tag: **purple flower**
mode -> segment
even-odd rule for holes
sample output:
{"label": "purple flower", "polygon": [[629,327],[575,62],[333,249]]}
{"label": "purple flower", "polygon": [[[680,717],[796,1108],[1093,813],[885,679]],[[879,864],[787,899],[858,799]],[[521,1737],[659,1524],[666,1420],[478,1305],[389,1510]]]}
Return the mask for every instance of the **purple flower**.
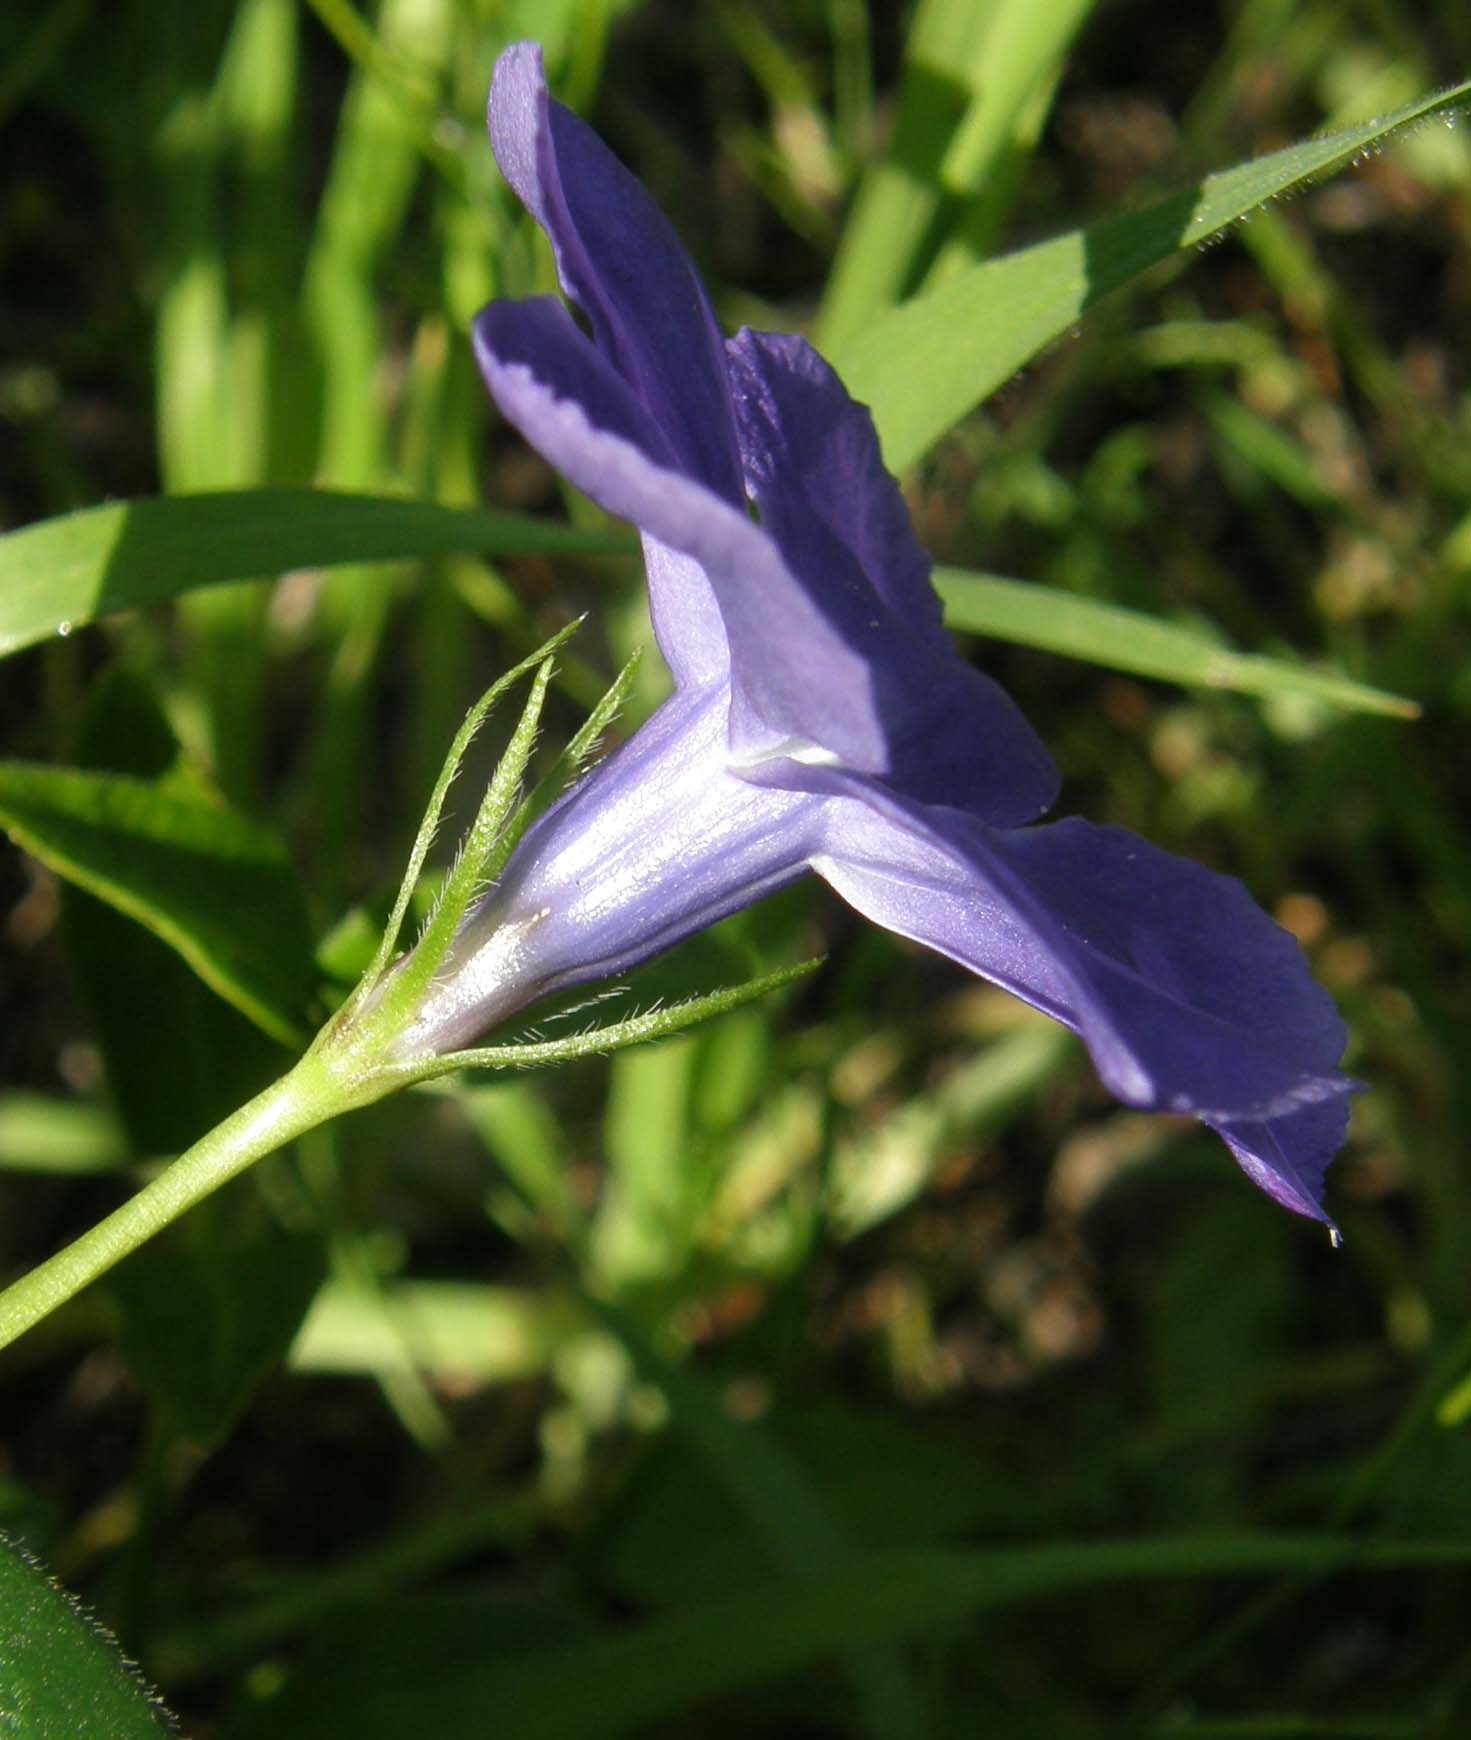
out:
{"label": "purple flower", "polygon": [[491,138],[502,172],[550,239],[562,285],[591,335],[553,298],[491,304],[475,321],[474,349],[500,411],[576,487],[642,531],[655,633],[676,685],[659,712],[528,829],[497,884],[471,911],[406,1043],[417,1055],[453,1049],[543,994],[625,970],[811,870],[872,921],[945,954],[1080,1033],[1108,1090],[1130,1106],[1192,1114],[1219,1132],[1248,1176],[1283,1206],[1322,1220],[1322,1176],[1346,1129],[1345,1029],[1293,940],[1255,905],[1241,885],[1123,832],[1073,819],[1027,827],[1052,804],[1059,782],[1048,754],[1010,698],[954,652],[897,488],[884,471],[870,418],[804,340],[749,331],[723,342],[701,283],[669,225],[598,137],[547,94],[538,47],[520,43],[501,55],[488,102]]}

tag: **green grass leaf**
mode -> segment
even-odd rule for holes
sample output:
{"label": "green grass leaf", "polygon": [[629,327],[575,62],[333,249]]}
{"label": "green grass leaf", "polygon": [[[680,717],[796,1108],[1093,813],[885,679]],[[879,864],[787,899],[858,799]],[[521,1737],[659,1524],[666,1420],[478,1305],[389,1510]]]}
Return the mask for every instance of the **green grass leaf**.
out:
{"label": "green grass leaf", "polygon": [[315,986],[309,925],[298,883],[277,836],[205,797],[136,777],[10,762],[0,764],[0,829],[54,872],[136,920],[176,950],[208,985],[268,1034],[291,1045],[303,1037],[303,1016]]}
{"label": "green grass leaf", "polygon": [[[1042,7],[1029,0],[929,0],[917,8],[905,49],[906,67],[892,137],[885,156],[867,169],[844,229],[817,321],[817,343],[840,352],[877,315],[896,301],[933,244],[935,225],[946,208],[964,200],[965,224],[993,220],[1015,185],[1005,160],[1031,146],[1060,63],[1094,0],[1059,0]],[[1035,126],[1022,126],[1022,117],[1035,109]]]}
{"label": "green grass leaf", "polygon": [[1405,718],[1418,716],[1417,703],[1327,671],[1285,660],[1237,653],[1202,629],[1186,628],[1128,608],[1077,595],[1055,587],[943,567],[933,573],[949,628],[1036,647],[1076,659],[1177,684],[1225,689],[1256,695],[1295,695],[1347,709]]}
{"label": "green grass leaf", "polygon": [[[663,1393],[676,1431],[713,1476],[769,1560],[793,1584],[822,1583],[853,1556],[844,1522],[828,1498],[776,1436],[760,1424],[736,1422],[700,1376],[662,1360],[629,1316],[609,1311],[610,1324],[621,1337],[642,1375]],[[871,1648],[849,1653],[845,1665],[865,1714],[864,1730],[878,1736],[918,1734],[922,1729],[916,1693],[898,1656],[880,1639]]]}
{"label": "green grass leaf", "polygon": [[267,489],[139,499],[88,509],[0,536],[0,656],[70,631],[112,611],[153,604],[214,583],[272,575],[295,568],[410,559],[469,552],[495,557],[529,553],[610,554],[633,548],[627,535],[584,531],[547,521],[481,509],[450,509],[429,501],[302,489]]}
{"label": "green grass leaf", "polygon": [[52,1580],[0,1538],[0,1733],[22,1740],[159,1740],[171,1730],[137,1674],[127,1665],[113,1640]]}
{"label": "green grass leaf", "polygon": [[832,358],[851,393],[872,408],[890,470],[904,471],[950,428],[1048,344],[1070,330],[1086,310],[1164,260],[1207,241],[1263,204],[1344,166],[1406,126],[1471,105],[1471,80],[1361,124],[1321,135],[1216,174],[1151,205],[965,270],[881,317]]}
{"label": "green grass leaf", "polygon": [[[499,1650],[457,1651],[428,1674],[412,1675],[390,1652],[368,1651],[344,1673],[341,1648],[308,1660],[275,1700],[259,1706],[229,1731],[233,1740],[294,1740],[320,1734],[323,1709],[330,1707],[339,1730],[363,1740],[388,1740],[412,1729],[446,1740],[477,1740],[492,1726],[498,1740],[611,1740],[684,1715],[713,1699],[776,1679],[832,1654],[934,1630],[976,1614],[1101,1585],[1348,1568],[1383,1571],[1464,1564],[1471,1553],[1465,1541],[1355,1543],[1342,1536],[1198,1533],[1153,1539],[1080,1541],[1006,1550],[923,1550],[859,1553],[826,1564],[813,1582],[768,1582],[731,1591],[650,1622],[536,1647],[519,1637]],[[399,1632],[412,1633],[407,1603]],[[450,1619],[441,1605],[437,1620],[442,1633]]]}

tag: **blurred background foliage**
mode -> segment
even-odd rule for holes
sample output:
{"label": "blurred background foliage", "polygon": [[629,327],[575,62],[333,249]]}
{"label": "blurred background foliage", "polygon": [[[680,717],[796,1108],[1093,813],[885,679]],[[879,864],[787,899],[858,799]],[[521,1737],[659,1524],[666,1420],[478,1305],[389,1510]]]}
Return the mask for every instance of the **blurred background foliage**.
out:
{"label": "blurred background foliage", "polygon": [[[462,1084],[355,1115],[235,1184],[0,1361],[0,1522],[91,1603],[196,1735],[933,1735],[1450,1736],[1471,1731],[1465,1572],[1375,1567],[1376,1542],[1471,1540],[1468,1162],[1471,899],[1471,126],[1434,122],[1099,309],[926,457],[906,487],[935,559],[1025,577],[1340,671],[1419,702],[1418,722],[1345,714],[1314,698],[1175,687],[1010,645],[982,649],[1049,741],[1067,777],[1062,809],[1125,825],[1237,875],[1300,937],[1353,1027],[1348,1067],[1368,1084],[1329,1190],[1344,1249],[1259,1198],[1208,1135],[1113,1106],[1069,1038],[939,961],[866,929],[817,888],[799,887],[652,968],[633,989],[644,1001],[826,949],[828,965],[799,989],[673,1043],[538,1078]],[[505,41],[540,37],[553,83],[643,176],[704,269],[725,322],[811,329],[836,349],[899,298],[973,260],[1155,196],[1316,129],[1381,111],[1471,70],[1471,15],[1459,0],[1074,0],[1061,4],[600,0],[37,0],[0,16],[0,527],[151,491],[316,483],[598,519],[488,414],[464,335],[481,302],[551,287],[548,257],[498,180],[480,126],[489,68]],[[361,963],[447,741],[475,693],[575,612],[590,611],[548,717],[553,751],[647,627],[633,561],[455,557],[212,588],[35,649],[7,665],[0,714],[7,754],[179,779],[279,829],[300,872],[327,994]],[[138,1171],[202,1133],[286,1058],[153,937],[8,849],[0,861],[0,1265],[13,1274],[91,1223]],[[1301,1530],[1317,1541],[1230,1574],[1232,1536]],[[972,55],[986,76],[963,104],[946,74]]]}

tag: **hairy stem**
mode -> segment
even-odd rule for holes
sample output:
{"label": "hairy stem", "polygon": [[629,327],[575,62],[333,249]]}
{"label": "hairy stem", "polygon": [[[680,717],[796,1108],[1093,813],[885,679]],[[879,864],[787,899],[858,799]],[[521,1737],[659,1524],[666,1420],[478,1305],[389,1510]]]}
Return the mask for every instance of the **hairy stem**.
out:
{"label": "hairy stem", "polygon": [[199,1140],[131,1198],[86,1233],[0,1293],[0,1347],[4,1347],[144,1243],[157,1231],[265,1155],[345,1108],[315,1057],[309,1054],[298,1065]]}

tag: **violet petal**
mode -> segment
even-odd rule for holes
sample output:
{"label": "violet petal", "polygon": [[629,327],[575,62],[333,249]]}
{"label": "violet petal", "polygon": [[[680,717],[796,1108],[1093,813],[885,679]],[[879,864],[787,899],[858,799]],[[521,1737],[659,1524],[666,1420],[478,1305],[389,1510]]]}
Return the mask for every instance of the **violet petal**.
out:
{"label": "violet petal", "polygon": [[[934,625],[916,635],[884,604],[847,547],[835,539],[821,552],[810,539],[797,552],[809,560],[797,576],[765,529],[671,466],[670,445],[609,363],[554,301],[492,304],[476,318],[473,337],[481,372],[501,411],[564,476],[607,509],[698,565],[719,612],[699,590],[700,575],[688,565],[658,564],[649,576],[655,623],[675,671],[719,668],[720,642],[729,642],[732,690],[729,726],[732,766],[767,784],[805,788],[807,762],[840,764],[924,795],[943,790],[980,818],[1000,826],[1031,819],[1051,797],[1056,777],[1046,753],[1004,691],[966,666]],[[834,416],[862,415],[832,379]]]}
{"label": "violet petal", "polygon": [[834,774],[830,783],[851,793],[827,815],[827,845],[813,865],[851,904],[880,924],[943,952],[1080,1032],[1109,1091],[1127,1103],[1154,1110],[1190,1113],[1219,1128],[1243,1168],[1281,1202],[1315,1214],[1332,1114],[1318,1108],[1341,1099],[1354,1085],[1336,1071],[1346,1034],[1331,1000],[1312,978],[1296,941],[1256,906],[1240,883],[1168,854],[1127,833],[1075,820],[1019,831],[983,829],[953,811],[900,806],[856,780]]}
{"label": "violet petal", "polygon": [[[490,304],[476,318],[471,335],[482,376],[500,411],[559,472],[611,513],[634,522],[643,529],[651,616],[658,644],[678,686],[726,680],[729,661],[725,630],[706,572],[688,547],[695,532],[711,520],[733,528],[739,544],[754,536],[746,516],[679,474],[665,436],[604,355],[583,335],[562,305],[550,297]],[[667,528],[662,542],[654,517]]]}
{"label": "violet petal", "polygon": [[[744,665],[757,679],[755,706],[747,689],[737,688],[730,707],[730,748],[739,765],[809,753],[875,774],[888,770],[887,722],[876,715],[868,648],[850,646],[826,632],[819,608],[785,565],[775,544],[747,515],[667,465],[667,444],[607,362],[554,302],[494,303],[478,315],[472,333],[481,373],[500,410],[557,470],[611,513],[631,521],[661,544],[694,559],[706,576],[730,637],[732,599],[741,600],[734,617],[744,634]],[[823,727],[820,741],[794,740],[788,722],[796,716]],[[824,702],[816,715],[807,703],[813,692]]]}
{"label": "violet petal", "polygon": [[1205,1120],[1223,1139],[1244,1173],[1276,1202],[1294,1212],[1334,1225],[1322,1208],[1325,1174],[1347,1133],[1349,1102],[1344,1094],[1269,1120]]}
{"label": "violet petal", "polygon": [[442,983],[428,995],[405,1045],[405,1056],[452,1050],[539,997],[568,987],[620,974],[801,876],[818,835],[823,799],[753,786],[732,774],[726,766],[724,697],[719,688],[679,692],[526,831],[498,883],[471,909],[451,946]]}
{"label": "violet petal", "polygon": [[745,331],[729,343],[743,459],[762,522],[815,607],[800,641],[774,634],[763,603],[742,587],[716,588],[731,644],[737,701],[797,741],[828,742],[822,721],[832,702],[824,688],[803,680],[804,673],[833,652],[855,652],[867,668],[873,716],[886,737],[884,778],[911,798],[961,807],[993,825],[1012,826],[1033,820],[1052,805],[1059,781],[1051,757],[1007,692],[961,659],[944,630],[927,558],[916,543],[898,487],[884,470],[869,412],[853,400],[826,362],[802,338]]}
{"label": "violet petal", "polygon": [[634,177],[584,122],[547,95],[540,45],[523,41],[506,49],[497,61],[488,102],[489,137],[502,173],[550,239],[563,289],[588,317],[597,342],[666,435],[679,468],[733,504],[742,502],[743,493],[722,339],[698,274],[667,220]]}

